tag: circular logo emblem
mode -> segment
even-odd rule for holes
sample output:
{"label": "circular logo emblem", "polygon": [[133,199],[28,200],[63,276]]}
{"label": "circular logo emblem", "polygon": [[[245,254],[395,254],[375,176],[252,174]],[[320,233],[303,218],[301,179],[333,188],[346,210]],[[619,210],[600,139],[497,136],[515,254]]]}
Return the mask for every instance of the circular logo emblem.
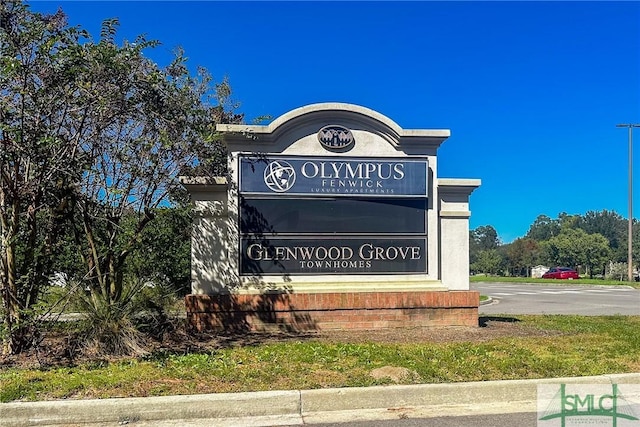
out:
{"label": "circular logo emblem", "polygon": [[353,134],[350,130],[342,126],[334,125],[322,127],[317,135],[320,144],[327,149],[335,151],[338,150],[343,150],[351,146],[355,141]]}
{"label": "circular logo emblem", "polygon": [[292,165],[285,161],[281,160],[275,160],[268,164],[264,171],[264,182],[272,191],[281,193],[289,190],[294,185],[296,178],[296,174]]}

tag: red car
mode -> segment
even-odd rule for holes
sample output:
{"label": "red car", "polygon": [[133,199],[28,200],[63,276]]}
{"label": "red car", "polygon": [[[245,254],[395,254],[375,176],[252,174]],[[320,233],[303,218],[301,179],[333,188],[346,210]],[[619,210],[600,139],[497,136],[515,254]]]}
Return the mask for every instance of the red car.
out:
{"label": "red car", "polygon": [[543,274],[542,278],[547,279],[567,279],[571,280],[575,279],[579,279],[579,276],[576,270],[566,267],[554,267],[549,270]]}

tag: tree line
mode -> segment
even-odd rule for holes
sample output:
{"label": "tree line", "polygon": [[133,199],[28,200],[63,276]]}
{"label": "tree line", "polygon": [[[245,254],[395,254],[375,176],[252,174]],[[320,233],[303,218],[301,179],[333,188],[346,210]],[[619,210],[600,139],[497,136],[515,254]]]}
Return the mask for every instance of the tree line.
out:
{"label": "tree line", "polygon": [[[62,10],[52,15],[35,13],[23,1],[0,2],[0,283],[3,353],[17,353],[38,340],[38,306],[50,288],[52,275],[60,271],[68,273],[74,284],[76,303],[95,314],[84,341],[102,342],[116,330],[126,339],[111,341],[111,349],[136,347],[135,328],[124,314],[144,287],[142,277],[162,273],[168,283],[184,282],[183,272],[167,267],[168,261],[185,266],[168,231],[189,232],[188,217],[183,211],[170,211],[165,208],[186,201],[177,181],[178,175],[191,173],[216,175],[225,174],[226,153],[215,132],[216,123],[240,123],[244,117],[233,112],[228,81],[215,82],[203,67],[191,74],[183,51],[178,48],[167,66],[160,66],[145,55],[161,43],[141,36],[132,41],[117,42],[118,19],[104,20],[98,40],[79,26],[70,26]],[[155,246],[165,259],[151,254]],[[150,261],[158,262],[151,273]]]}
{"label": "tree line", "polygon": [[[470,231],[470,269],[472,274],[482,273],[495,275],[518,276],[530,276],[532,267],[539,265],[552,266],[565,266],[575,268],[581,274],[591,277],[604,277],[619,278],[626,277],[628,243],[628,220],[613,211],[588,211],[583,215],[572,215],[562,212],[555,218],[540,214],[530,226],[526,235],[507,244],[502,244],[498,238],[497,231],[490,225],[481,226]],[[633,237],[633,259],[637,260],[640,255],[640,239]],[[638,225],[634,220],[633,227],[633,236],[638,236]]]}

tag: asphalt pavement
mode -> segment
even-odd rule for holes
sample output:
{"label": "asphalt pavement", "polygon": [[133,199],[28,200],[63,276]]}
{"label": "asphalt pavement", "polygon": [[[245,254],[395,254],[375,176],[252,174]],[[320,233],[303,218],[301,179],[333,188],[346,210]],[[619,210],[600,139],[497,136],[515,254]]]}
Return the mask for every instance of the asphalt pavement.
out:
{"label": "asphalt pavement", "polygon": [[640,315],[640,290],[625,286],[572,285],[569,280],[556,284],[492,283],[473,283],[471,288],[479,291],[483,295],[491,296],[491,303],[481,305],[479,311],[481,315],[508,314],[564,314],[589,315]]}

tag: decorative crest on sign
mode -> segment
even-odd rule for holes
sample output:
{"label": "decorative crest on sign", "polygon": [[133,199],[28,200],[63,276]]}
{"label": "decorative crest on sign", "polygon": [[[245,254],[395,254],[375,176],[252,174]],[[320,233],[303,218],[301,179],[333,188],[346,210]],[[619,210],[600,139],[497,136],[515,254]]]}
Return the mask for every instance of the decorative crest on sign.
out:
{"label": "decorative crest on sign", "polygon": [[335,125],[329,125],[320,129],[317,135],[319,141],[322,146],[329,150],[343,150],[350,147],[355,141],[354,137],[351,131],[343,126]]}

